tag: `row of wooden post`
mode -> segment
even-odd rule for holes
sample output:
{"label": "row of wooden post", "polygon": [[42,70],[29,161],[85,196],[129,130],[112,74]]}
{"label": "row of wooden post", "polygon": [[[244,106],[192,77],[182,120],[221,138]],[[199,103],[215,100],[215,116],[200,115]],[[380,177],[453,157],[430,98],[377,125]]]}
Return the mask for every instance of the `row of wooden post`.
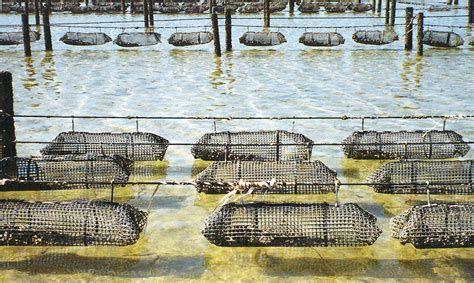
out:
{"label": "row of wooden post", "polygon": [[[26,57],[31,57],[31,45],[29,17],[29,5],[28,1],[25,1],[25,13],[21,14],[22,22],[23,40],[24,48],[24,52]],[[45,46],[45,51],[51,51],[53,50],[52,46],[52,42],[49,17],[51,1],[49,0],[46,3],[45,7],[42,7],[43,25],[43,30]],[[40,18],[39,14],[40,10],[40,0],[35,0],[35,14],[36,26],[40,27]]]}

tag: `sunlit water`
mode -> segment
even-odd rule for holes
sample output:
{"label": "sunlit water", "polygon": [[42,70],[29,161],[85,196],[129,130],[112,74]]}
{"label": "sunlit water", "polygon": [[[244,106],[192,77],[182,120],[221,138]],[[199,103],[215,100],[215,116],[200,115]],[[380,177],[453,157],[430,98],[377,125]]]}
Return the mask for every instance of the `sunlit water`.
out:
{"label": "sunlit water", "polygon": [[[174,48],[165,41],[175,30],[156,27],[164,43],[140,49],[124,49],[110,43],[99,47],[72,47],[57,41],[68,28],[53,28],[53,53],[44,53],[42,40],[32,44],[32,59],[24,59],[22,47],[0,47],[0,69],[12,72],[14,77],[15,109],[16,114],[191,116],[307,116],[370,115],[472,114],[474,86],[474,49],[467,46],[452,50],[426,47],[423,59],[403,50],[403,27],[397,26],[400,41],[381,47],[360,45],[352,42],[351,36],[355,29],[339,29],[346,39],[346,44],[333,48],[310,48],[297,43],[303,29],[280,29],[289,42],[274,48],[251,48],[238,44],[238,38],[244,32],[258,28],[237,27],[233,29],[234,52],[215,58],[212,44],[196,47]],[[474,252],[470,249],[435,249],[417,250],[410,245],[403,246],[390,237],[388,218],[426,200],[426,196],[377,194],[365,186],[344,188],[340,195],[340,202],[356,202],[376,216],[383,233],[373,246],[360,248],[222,248],[211,245],[200,233],[203,222],[223,197],[198,194],[192,186],[161,186],[153,198],[154,186],[139,186],[119,189],[115,199],[151,212],[143,238],[131,247],[5,247],[0,249],[1,280],[64,280],[145,279],[254,280],[293,279],[304,280],[335,279],[384,280],[393,278],[408,280],[472,280]],[[166,155],[166,162],[151,162],[153,176],[132,176],[132,180],[190,180],[209,163],[195,162],[187,146],[171,146]],[[315,147],[312,159],[318,159],[337,171],[342,182],[364,181],[367,175],[385,162],[377,161],[355,161],[344,158],[340,147]],[[140,120],[138,130],[157,133],[173,142],[194,142],[202,135],[213,130],[212,121]],[[339,142],[353,131],[361,128],[360,121],[306,121],[295,121],[295,129],[317,142]],[[17,140],[49,141],[60,132],[71,130],[71,120],[35,119],[17,118],[16,122]],[[78,198],[109,198],[109,191],[77,191],[71,192],[2,193],[2,198],[18,198],[34,200],[64,200]],[[442,129],[442,120],[403,121],[368,120],[365,129],[387,130]],[[76,120],[74,129],[84,131],[135,131],[135,120]],[[217,122],[217,130],[293,129],[293,121],[228,121]],[[325,20],[275,20],[272,25],[329,26],[383,24],[383,19],[329,21]],[[140,20],[142,16],[120,15],[54,15],[51,22],[75,22],[117,20]],[[335,202],[335,195],[323,196],[262,196],[253,200]],[[474,140],[473,120],[449,120],[446,128],[458,131],[467,140]],[[425,23],[453,25],[465,25],[467,18],[426,19]],[[42,145],[18,145],[19,155],[38,154]],[[201,22],[161,22],[156,26],[195,25],[210,25],[208,20]],[[0,24],[18,24],[20,15],[0,15]],[[432,200],[473,201],[472,197],[432,196]],[[101,29],[113,38],[123,29]],[[263,20],[233,21],[240,24],[259,25]],[[468,29],[454,29],[465,38],[471,34]],[[169,19],[177,16],[154,15],[158,19]],[[464,9],[443,14],[466,14]],[[465,157],[474,158],[474,149]],[[328,16],[322,12],[316,15],[322,18]],[[274,15],[286,16],[287,12]]]}

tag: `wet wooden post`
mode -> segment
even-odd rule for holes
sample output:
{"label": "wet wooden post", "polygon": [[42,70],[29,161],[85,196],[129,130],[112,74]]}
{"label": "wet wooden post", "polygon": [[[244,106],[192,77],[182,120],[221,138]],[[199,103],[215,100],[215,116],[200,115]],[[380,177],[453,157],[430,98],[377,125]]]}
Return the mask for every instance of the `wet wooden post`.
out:
{"label": "wet wooden post", "polygon": [[226,51],[232,51],[232,25],[231,14],[232,12],[230,8],[226,8],[225,11],[225,25],[226,43]]}
{"label": "wet wooden post", "polygon": [[391,5],[390,26],[393,28],[395,26],[396,10],[396,0],[391,0]]}
{"label": "wet wooden post", "polygon": [[389,24],[390,8],[390,0],[385,0],[385,25],[388,25]]}
{"label": "wet wooden post", "polygon": [[24,52],[26,57],[31,57],[30,35],[30,30],[29,19],[28,14],[24,13],[21,15],[22,21],[23,38]]}
{"label": "wet wooden post", "polygon": [[380,14],[382,10],[382,0],[378,0],[377,5],[377,13]]}
{"label": "wet wooden post", "polygon": [[36,26],[40,26],[40,0],[34,0],[35,16],[35,20]]}
{"label": "wet wooden post", "polygon": [[372,12],[375,13],[376,9],[376,0],[372,0]]}
{"label": "wet wooden post", "polygon": [[211,19],[213,32],[214,40],[213,38],[214,43],[214,47],[215,53],[216,56],[221,57],[221,51],[220,40],[218,22],[218,16],[213,5],[212,7],[211,5]]}
{"label": "wet wooden post", "polygon": [[149,26],[149,19],[148,6],[148,2],[147,0],[143,0],[143,10],[144,20],[144,24],[145,28],[148,28]]}
{"label": "wet wooden post", "polygon": [[405,21],[405,50],[412,50],[413,46],[413,9],[412,7],[408,7],[406,8]]}
{"label": "wet wooden post", "polygon": [[266,28],[270,27],[270,0],[264,0],[264,28]]}
{"label": "wet wooden post", "polygon": [[468,17],[469,21],[468,19],[469,24],[470,24],[474,23],[474,0],[468,0]]}
{"label": "wet wooden post", "polygon": [[125,15],[126,9],[126,5],[125,0],[121,0],[121,9],[122,13],[124,13]]}
{"label": "wet wooden post", "polygon": [[419,56],[423,56],[423,28],[424,14],[421,12],[419,12],[417,18],[417,55]]}
{"label": "wet wooden post", "polygon": [[134,0],[130,0],[130,12],[132,15],[135,11],[135,4]]}
{"label": "wet wooden post", "polygon": [[51,51],[53,50],[52,45],[51,32],[50,28],[49,11],[49,6],[48,6],[43,9],[43,31],[44,35],[45,47],[46,51]]}
{"label": "wet wooden post", "polygon": [[294,13],[295,0],[289,0],[289,13],[292,14]]}
{"label": "wet wooden post", "polygon": [[147,1],[149,5],[148,9],[149,15],[149,22],[150,26],[154,27],[154,0],[147,0]]}
{"label": "wet wooden post", "polygon": [[0,119],[1,129],[0,133],[4,135],[2,136],[3,143],[0,148],[1,154],[1,158],[8,157],[13,157],[17,155],[16,151],[15,140],[16,140],[15,135],[14,118],[13,95],[12,78],[12,74],[9,72],[0,71],[0,107],[1,115]]}

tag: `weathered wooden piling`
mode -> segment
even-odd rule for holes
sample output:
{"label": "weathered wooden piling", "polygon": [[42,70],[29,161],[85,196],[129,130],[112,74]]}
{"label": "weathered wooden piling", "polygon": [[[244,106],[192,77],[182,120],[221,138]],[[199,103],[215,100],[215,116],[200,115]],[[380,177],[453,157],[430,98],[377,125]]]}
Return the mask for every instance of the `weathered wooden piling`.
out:
{"label": "weathered wooden piling", "polygon": [[130,0],[130,13],[133,14],[135,10],[135,2],[134,0]]}
{"label": "weathered wooden piling", "polygon": [[423,56],[423,28],[424,14],[421,12],[419,12],[417,18],[417,55],[419,56]]}
{"label": "weathered wooden piling", "polygon": [[144,20],[144,24],[145,28],[148,28],[149,26],[149,19],[148,6],[148,2],[147,0],[143,0],[143,10]]}
{"label": "weathered wooden piling", "polygon": [[474,23],[474,0],[468,0],[468,17],[469,21],[468,19],[469,24],[470,24]]}
{"label": "weathered wooden piling", "polygon": [[31,57],[30,35],[30,30],[29,19],[28,14],[24,13],[21,15],[22,21],[23,41],[24,48],[24,52],[26,57]]}
{"label": "weathered wooden piling", "polygon": [[148,6],[149,18],[149,22],[150,26],[154,27],[154,0],[147,0],[149,7]]}
{"label": "weathered wooden piling", "polygon": [[231,16],[232,12],[231,9],[227,8],[226,7],[225,14],[225,25],[226,43],[226,51],[232,51],[232,23]]}
{"label": "weathered wooden piling", "polygon": [[378,0],[377,5],[377,13],[380,14],[382,10],[382,0]]}
{"label": "weathered wooden piling", "polygon": [[122,13],[126,14],[124,13],[126,13],[126,4],[125,0],[121,0],[121,9]]}
{"label": "weathered wooden piling", "polygon": [[10,72],[0,71],[0,116],[0,135],[2,135],[0,140],[3,144],[0,145],[1,158],[8,157],[12,157],[16,156],[15,136],[14,117],[13,97],[12,76]]}
{"label": "weathered wooden piling", "polygon": [[294,13],[295,0],[289,0],[289,13],[292,14]]}
{"label": "weathered wooden piling", "polygon": [[219,31],[218,20],[218,16],[214,8],[214,7],[211,8],[212,12],[211,17],[214,40],[214,47],[215,55],[219,57],[221,57],[221,51],[220,40]]}
{"label": "weathered wooden piling", "polygon": [[372,0],[372,12],[375,13],[376,9],[376,0]]}
{"label": "weathered wooden piling", "polygon": [[264,28],[266,28],[270,27],[270,0],[264,0]]}
{"label": "weathered wooden piling", "polygon": [[40,26],[40,0],[34,0],[35,16],[35,22],[36,26]]}
{"label": "weathered wooden piling", "polygon": [[390,1],[392,0],[385,0],[385,25],[388,25],[390,20]]}
{"label": "weathered wooden piling", "polygon": [[405,18],[405,39],[404,44],[405,50],[412,50],[413,46],[413,9],[412,7],[408,7],[404,10],[406,11]]}
{"label": "weathered wooden piling", "polygon": [[395,25],[396,13],[396,0],[391,0],[391,5],[390,26],[393,28]]}
{"label": "weathered wooden piling", "polygon": [[49,15],[49,8],[48,6],[44,9],[43,10],[43,32],[44,36],[45,46],[46,51],[52,51],[53,49],[52,44],[50,24]]}

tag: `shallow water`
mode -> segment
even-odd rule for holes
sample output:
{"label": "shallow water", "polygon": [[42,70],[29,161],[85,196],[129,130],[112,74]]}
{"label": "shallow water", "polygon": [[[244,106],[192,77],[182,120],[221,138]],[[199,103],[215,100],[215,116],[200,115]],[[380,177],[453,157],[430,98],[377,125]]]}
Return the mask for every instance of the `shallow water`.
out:
{"label": "shallow water", "polygon": [[[247,28],[234,28],[234,52],[215,58],[212,45],[174,49],[164,41],[175,30],[156,28],[165,43],[140,49],[124,49],[110,43],[100,47],[76,47],[64,45],[57,40],[69,29],[53,28],[53,53],[43,53],[43,41],[32,43],[33,57],[25,60],[21,47],[0,47],[0,69],[12,71],[14,79],[15,113],[20,114],[191,116],[323,116],[472,114],[474,86],[474,49],[466,46],[453,50],[426,47],[424,58],[418,58],[411,52],[404,52],[401,27],[397,26],[401,41],[381,47],[356,45],[350,38],[355,29],[339,30],[346,38],[346,45],[329,49],[305,47],[296,42],[303,30],[281,29],[289,43],[270,49],[249,48],[238,44],[238,38]],[[118,189],[115,199],[151,212],[144,236],[135,245],[128,247],[0,247],[1,280],[36,280],[53,281],[81,279],[101,281],[115,279],[273,280],[281,279],[306,280],[333,279],[376,280],[398,279],[407,280],[473,280],[473,249],[437,249],[417,250],[410,245],[403,246],[390,237],[388,218],[426,200],[426,196],[376,194],[366,186],[344,188],[340,194],[340,202],[356,202],[376,216],[383,233],[373,246],[361,248],[222,248],[211,245],[200,233],[203,222],[222,197],[197,194],[194,188],[183,186],[161,186],[153,198],[154,186],[139,186]],[[155,175],[132,176],[132,180],[189,180],[210,163],[194,161],[187,146],[170,146],[165,162],[140,163]],[[361,182],[385,161],[356,161],[344,158],[340,147],[315,147],[312,159],[318,159],[337,171],[342,182]],[[211,121],[139,120],[139,130],[157,133],[173,142],[194,142],[204,133],[214,131]],[[295,129],[317,142],[338,142],[361,127],[360,121],[338,120],[308,121],[295,121]],[[49,141],[60,132],[71,130],[71,120],[17,118],[16,122],[17,140]],[[2,198],[21,198],[33,200],[62,200],[78,198],[109,198],[109,191],[77,191],[73,192],[2,193]],[[368,120],[365,129],[386,130],[442,129],[442,120]],[[135,120],[76,120],[74,129],[82,131],[135,131]],[[293,129],[293,121],[228,121],[217,122],[217,130]],[[274,19],[272,25],[354,25],[383,23],[383,19],[327,21]],[[128,15],[55,15],[51,22],[71,22],[142,19]],[[260,196],[252,199],[284,201],[335,201],[334,194],[323,196]],[[448,120],[446,128],[458,131],[467,140],[474,140],[473,120]],[[42,144],[18,145],[18,155],[38,154]],[[466,18],[426,19],[430,23],[464,25]],[[0,15],[0,24],[15,24],[20,22],[20,15]],[[473,201],[474,197],[432,196],[432,200]],[[114,38],[122,29],[102,29]],[[262,20],[246,20],[245,25],[261,24]],[[471,31],[456,30],[465,38]],[[159,20],[173,16],[154,15]],[[163,22],[163,26],[174,26],[173,22]],[[465,158],[474,158],[474,149]],[[462,10],[446,14],[465,14]]]}

